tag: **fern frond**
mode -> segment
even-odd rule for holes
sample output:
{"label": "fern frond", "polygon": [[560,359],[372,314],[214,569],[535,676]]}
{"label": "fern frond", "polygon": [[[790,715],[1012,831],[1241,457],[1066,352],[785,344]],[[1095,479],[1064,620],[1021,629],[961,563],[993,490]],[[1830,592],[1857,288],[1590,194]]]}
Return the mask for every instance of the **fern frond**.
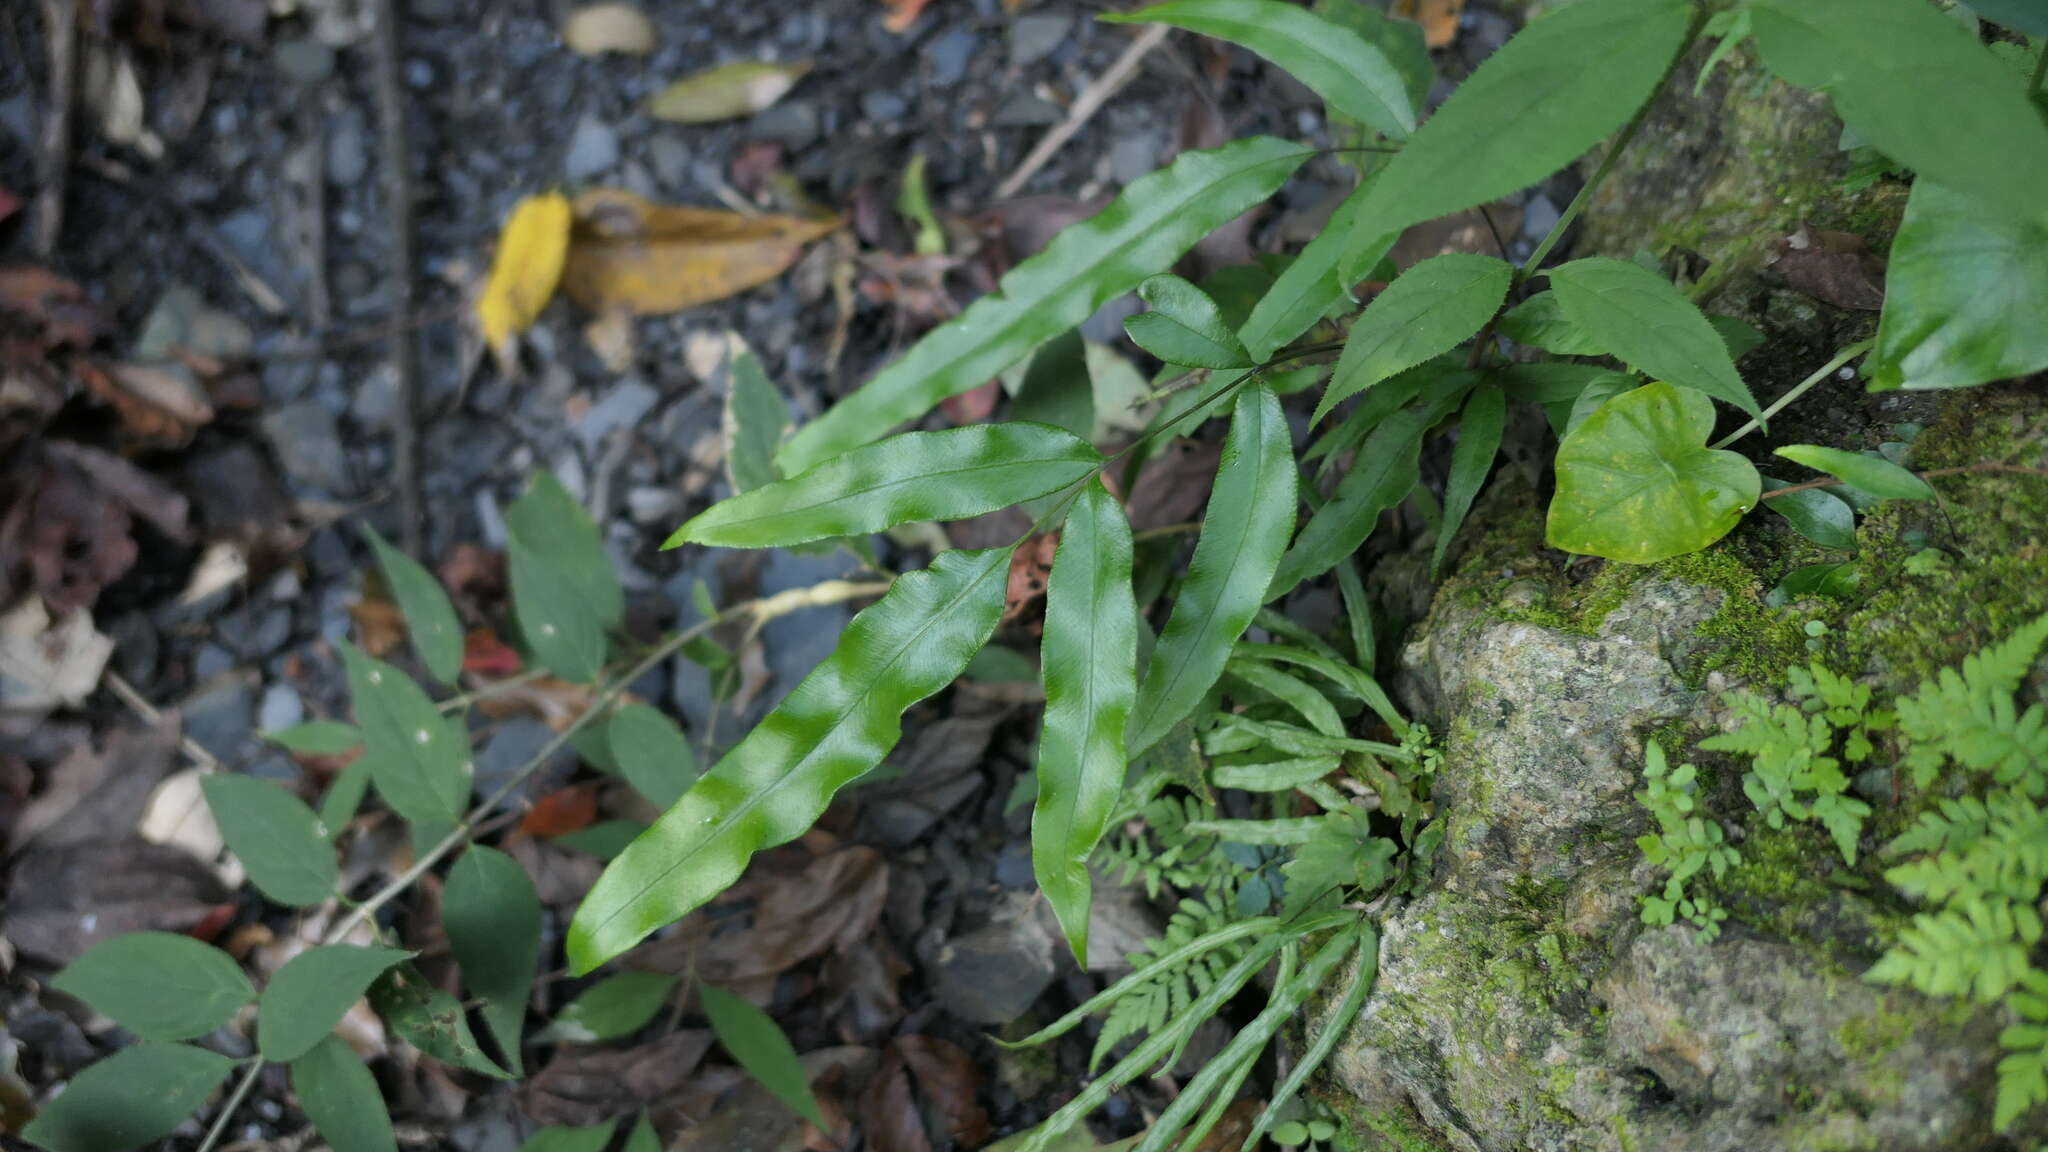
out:
{"label": "fern frond", "polygon": [[1994,1001],[2022,980],[2029,969],[2029,949],[2041,937],[2042,923],[2031,905],[1988,899],[1962,901],[1940,912],[1916,915],[1895,946],[1865,974],[1873,982],[1908,985],[1932,996],[1971,995],[1984,1004]]}
{"label": "fern frond", "polygon": [[[1248,950],[1250,941],[1234,941],[1147,976],[1112,1005],[1089,1059],[1092,1072],[1109,1052],[1130,1037],[1158,1032],[1180,1015]],[[1139,969],[1234,921],[1234,895],[1216,891],[1204,899],[1185,898],[1169,919],[1163,936],[1147,941],[1142,949],[1128,958]]]}
{"label": "fern frond", "polygon": [[1917,787],[1927,787],[1945,760],[1953,760],[1969,771],[1991,773],[2000,783],[2021,785],[2029,794],[2038,795],[2048,786],[2048,718],[2038,704],[2021,712],[2012,698],[2048,636],[2048,615],[2044,615],[2005,639],[1965,658],[1960,669],[1944,669],[1897,705],[1901,731],[1913,745],[1908,761]]}
{"label": "fern frond", "polygon": [[1983,819],[1965,845],[1896,866],[1885,873],[1888,880],[1908,894],[1928,901],[1996,897],[2022,904],[2033,902],[2048,879],[2048,813],[2027,796],[2003,791],[1985,798],[1979,805]]}
{"label": "fern frond", "polygon": [[1965,796],[1958,798],[1941,800],[1936,811],[1922,813],[1913,826],[1892,841],[1884,850],[1887,855],[1896,856],[1914,852],[1963,851],[1985,834],[1991,820],[1984,797]]}

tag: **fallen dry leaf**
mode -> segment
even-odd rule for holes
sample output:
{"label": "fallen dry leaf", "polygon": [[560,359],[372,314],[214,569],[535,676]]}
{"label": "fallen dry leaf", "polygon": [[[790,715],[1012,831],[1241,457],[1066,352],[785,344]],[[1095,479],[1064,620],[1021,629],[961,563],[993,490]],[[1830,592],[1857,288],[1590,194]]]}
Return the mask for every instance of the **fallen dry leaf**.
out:
{"label": "fallen dry leaf", "polygon": [[178,848],[153,844],[132,836],[110,838],[104,835],[78,844],[28,850],[20,859],[11,877],[4,935],[23,955],[60,967],[103,940],[129,932],[151,930],[186,932],[209,920],[230,896],[210,867]]}
{"label": "fallen dry leaf", "polygon": [[115,646],[111,639],[95,630],[90,613],[80,608],[53,624],[40,597],[31,596],[0,617],[0,710],[39,715],[60,706],[79,707],[96,687]]}
{"label": "fallen dry leaf", "polygon": [[632,368],[637,354],[637,342],[631,313],[617,309],[604,312],[584,327],[583,333],[587,344],[607,370],[616,374],[625,374]]}
{"label": "fallen dry leaf", "polygon": [[597,800],[595,790],[582,786],[571,786],[547,794],[539,798],[520,821],[520,830],[531,836],[549,839],[569,834],[589,826],[597,817]]}
{"label": "fallen dry leaf", "polygon": [[521,1097],[526,1114],[536,1123],[552,1125],[588,1125],[607,1121],[633,1110],[658,1104],[662,1099],[685,1088],[712,1042],[712,1033],[702,1030],[680,1030],[649,1044],[625,1050],[599,1050],[564,1046],[526,1085]]}
{"label": "fallen dry leaf", "polygon": [[132,533],[135,519],[143,520],[176,544],[190,542],[186,499],[122,458],[69,441],[45,441],[34,450],[12,452],[9,469],[0,475],[0,604],[10,603],[21,591],[37,591],[57,614],[92,604],[102,588],[127,572],[139,553]]}
{"label": "fallen dry leaf", "polygon": [[1000,392],[1000,383],[995,379],[964,392],[955,394],[942,399],[940,407],[947,418],[953,425],[964,425],[984,422],[993,414]]}
{"label": "fallen dry leaf", "polygon": [[638,315],[672,313],[730,296],[773,279],[794,264],[804,245],[839,228],[839,220],[769,215],[752,216],[687,206],[659,204],[618,189],[595,189],[576,198],[573,236],[560,288],[583,308],[596,313],[616,308]]}
{"label": "fallen dry leaf", "polygon": [[1133,486],[1126,508],[1133,532],[1141,532],[1196,520],[1207,502],[1216,474],[1221,451],[1220,441],[1173,440],[1144,466]]}
{"label": "fallen dry leaf", "polygon": [[407,634],[403,612],[395,602],[379,598],[364,598],[350,605],[348,611],[355,625],[358,646],[370,656],[381,659],[397,647]]}
{"label": "fallen dry leaf", "polygon": [[105,371],[83,362],[76,366],[90,393],[114,409],[128,443],[140,449],[177,448],[189,443],[199,428],[212,422],[215,412],[209,398],[188,369],[174,365],[117,364]]}
{"label": "fallen dry leaf", "polygon": [[490,678],[497,678],[517,674],[523,668],[523,660],[517,651],[498,638],[494,630],[487,627],[471,631],[465,637],[462,667],[464,671]]}
{"label": "fallen dry leaf", "polygon": [[514,337],[531,326],[551,299],[562,276],[570,242],[572,209],[567,198],[555,192],[522,199],[515,207],[502,232],[487,287],[477,303],[477,317],[486,342],[503,363],[510,363]]}
{"label": "fallen dry leaf", "polygon": [[1773,255],[1773,267],[1793,289],[1811,297],[1845,309],[1876,311],[1883,308],[1885,265],[1871,250],[1862,236],[1852,233],[1803,227],[1778,241]]}
{"label": "fallen dry leaf", "polygon": [[1193,1152],[1234,1152],[1241,1147],[1250,1133],[1257,1116],[1263,1109],[1265,1101],[1257,1098],[1238,1099],[1230,1105],[1216,1125]]}
{"label": "fallen dry leaf", "polygon": [[932,1148],[912,1093],[908,1065],[899,1048],[892,1044],[859,1102],[862,1133],[867,1147],[877,1152],[931,1152]]}
{"label": "fallen dry leaf", "polygon": [[759,61],[740,61],[705,69],[678,80],[650,98],[646,111],[654,118],[675,123],[700,124],[748,116],[770,107],[795,86],[814,66],[809,61],[785,63]]}
{"label": "fallen dry leaf", "polygon": [[20,811],[11,835],[16,848],[33,843],[44,849],[100,841],[112,830],[134,826],[146,812],[151,794],[173,765],[181,724],[176,713],[165,713],[155,725],[122,727],[111,734],[99,750],[86,743],[77,746],[51,769],[41,794]]}
{"label": "fallen dry leaf", "polygon": [[879,1036],[896,1025],[904,1013],[898,984],[911,970],[885,934],[871,933],[852,949],[834,953],[824,962],[822,984],[831,993],[826,1005],[827,1016],[836,1017],[842,1036],[850,1042],[863,1042]]}
{"label": "fallen dry leaf", "polygon": [[1022,545],[1012,554],[1008,576],[1005,607],[1001,619],[1004,624],[1036,621],[1043,611],[1044,597],[1059,539],[1057,532],[1036,535]]}
{"label": "fallen dry leaf", "polygon": [[151,160],[161,159],[164,151],[163,141],[148,128],[144,96],[137,72],[126,46],[94,38],[85,39],[82,67],[79,78],[79,92],[82,100],[97,116],[101,135],[112,143],[131,148]]}
{"label": "fallen dry leaf", "polygon": [[561,30],[562,40],[579,55],[594,56],[610,53],[626,55],[645,55],[654,51],[658,44],[658,33],[653,23],[639,7],[629,3],[615,2],[586,5],[572,12],[564,21]]}
{"label": "fallen dry leaf", "polygon": [[907,31],[921,13],[929,0],[881,0],[889,10],[883,21],[884,27],[892,33],[901,34]]}
{"label": "fallen dry leaf", "polygon": [[179,605],[188,607],[197,604],[245,580],[249,570],[247,558],[238,545],[231,541],[222,540],[210,543],[203,552],[178,600]]}
{"label": "fallen dry leaf", "polygon": [[943,1124],[946,1137],[960,1146],[975,1147],[986,1141],[990,1135],[988,1115],[976,1099],[980,1084],[980,1073],[966,1052],[951,1042],[931,1036],[909,1035],[897,1038],[891,1046],[903,1056],[935,1118]]}
{"label": "fallen dry leaf", "polygon": [[11,313],[22,317],[41,329],[41,346],[47,349],[62,346],[82,347],[90,343],[105,330],[105,319],[78,284],[39,266],[0,267],[0,313]]}
{"label": "fallen dry leaf", "polygon": [[560,732],[591,708],[597,695],[592,685],[571,683],[554,677],[540,677],[517,685],[501,689],[477,701],[478,710],[493,718],[525,714],[539,719],[555,731]]}
{"label": "fallen dry leaf", "polygon": [[1427,46],[1432,49],[1444,47],[1452,43],[1458,32],[1460,15],[1465,5],[1465,0],[1395,0],[1393,11],[1395,15],[1411,19],[1422,25]]}
{"label": "fallen dry leaf", "polygon": [[1410,227],[1389,252],[1389,258],[1396,267],[1403,270],[1425,259],[1444,254],[1465,253],[1498,256],[1502,253],[1499,240],[1514,237],[1521,227],[1522,208],[1505,202],[1496,202],[1490,205],[1470,209]]}

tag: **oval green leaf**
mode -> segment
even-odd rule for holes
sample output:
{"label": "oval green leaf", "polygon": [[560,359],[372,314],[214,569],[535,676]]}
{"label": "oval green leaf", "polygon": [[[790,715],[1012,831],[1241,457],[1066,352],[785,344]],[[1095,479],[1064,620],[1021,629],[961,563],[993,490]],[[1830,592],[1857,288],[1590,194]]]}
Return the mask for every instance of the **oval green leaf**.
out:
{"label": "oval green leaf", "polygon": [[1513,268],[1497,258],[1456,252],[1425,260],[1407,270],[1373,300],[1354,324],[1328,387],[1311,420],[1312,427],[1346,398],[1450,350],[1477,332],[1499,310],[1512,280]]}
{"label": "oval green leaf", "polygon": [[1260,382],[1240,390],[1201,532],[1182,588],[1148,664],[1128,729],[1128,750],[1133,757],[1149,749],[1192,712],[1221,675],[1233,647],[1266,599],[1265,592],[1285,550],[1296,520],[1296,470],[1287,423],[1276,395]]}
{"label": "oval green leaf", "polygon": [[352,698],[364,745],[364,756],[378,791],[389,806],[407,821],[452,823],[460,817],[470,789],[466,751],[431,700],[403,673],[345,643],[340,646],[349,679]]}
{"label": "oval green leaf", "polygon": [[[1823,489],[1804,489],[1763,500],[1766,506],[1786,519],[1797,532],[1821,546],[1834,549],[1853,549],[1856,544],[1854,511],[1843,499]],[[1761,480],[1774,488],[1791,486],[1765,475]]]}
{"label": "oval green leaf", "polygon": [[483,1000],[482,1015],[514,1073],[519,1074],[522,1026],[538,963],[543,916],[536,890],[524,867],[505,853],[483,846],[471,846],[450,869],[441,902],[443,927],[470,994]]}
{"label": "oval green leaf", "polygon": [[737,548],[780,546],[876,532],[910,521],[968,519],[1056,491],[1102,467],[1103,458],[1085,441],[1050,425],[1010,422],[898,435],[839,455],[797,476],[724,500],[682,525],[663,547],[688,543]]}
{"label": "oval green leaf", "polygon": [[695,757],[687,738],[672,719],[650,706],[636,703],[623,706],[606,725],[606,740],[620,772],[630,785],[658,809],[670,808],[697,778]]}
{"label": "oval green leaf", "polygon": [[902,712],[952,682],[993,632],[1003,608],[1011,548],[940,553],[928,569],[899,576],[883,599],[854,617],[833,653],[653,825],[609,865],[575,914],[567,941],[571,966],[578,974],[589,971],[724,890],[740,873],[754,852],[797,838],[816,821],[839,789],[872,769],[900,737]]}
{"label": "oval green leaf", "polygon": [[1236,43],[1274,64],[1322,98],[1331,110],[1394,138],[1405,138],[1415,130],[1415,115],[1403,77],[1383,52],[1348,28],[1306,8],[1276,0],[1171,0],[1132,12],[1102,16],[1108,22],[1166,24]]}
{"label": "oval green leaf", "polygon": [[504,510],[514,613],[521,635],[542,665],[562,678],[579,683],[593,683],[601,676],[608,649],[607,635],[623,618],[623,592],[597,526],[579,502],[549,472],[536,473],[526,493]]}
{"label": "oval green leaf", "polygon": [[640,971],[617,972],[586,989],[560,1011],[539,1038],[560,1043],[591,1043],[614,1039],[633,1033],[649,1024],[662,1011],[679,977],[672,974]]}
{"label": "oval green leaf", "polygon": [[736,493],[748,492],[784,478],[773,459],[791,422],[787,403],[752,351],[735,332],[727,332],[728,386],[723,415],[728,476]]}
{"label": "oval green leaf", "polygon": [[699,986],[700,1002],[722,1047],[759,1083],[794,1112],[822,1130],[828,1128],[811,1093],[807,1077],[788,1038],[776,1023],[755,1005],[716,986],[707,984]]}
{"label": "oval green leaf", "polygon": [[410,957],[412,953],[388,948],[345,945],[327,945],[310,948],[291,959],[272,976],[261,997],[258,1010],[258,1044],[265,1060],[289,1062],[305,1054],[327,1035],[382,972]]}
{"label": "oval green leaf", "polygon": [[1818,471],[1828,473],[1845,483],[1881,499],[1932,499],[1936,493],[1927,482],[1908,470],[1877,456],[1814,445],[1787,445],[1774,450],[1775,454]]}
{"label": "oval green leaf", "polygon": [[349,763],[333,780],[322,798],[319,810],[320,822],[331,837],[344,828],[357,812],[367,792],[371,778],[370,766],[363,758],[359,757]]}
{"label": "oval green leaf", "polygon": [[1225,320],[1215,301],[1195,285],[1171,273],[1152,276],[1140,285],[1139,294],[1151,310],[1128,317],[1123,323],[1128,336],[1139,346],[1167,364],[1220,369],[1249,367],[1252,362],[1241,341]]}
{"label": "oval green leaf", "polygon": [[2048,368],[2048,252],[2048,225],[2037,219],[2017,218],[1924,178],[1915,183],[1890,253],[1877,349],[1870,366],[1874,389],[1966,387],[2025,375]]}
{"label": "oval green leaf", "polygon": [[1706,316],[1669,281],[1633,262],[1596,257],[1578,260],[1550,270],[1549,276],[1562,311],[1572,324],[1607,351],[1640,372],[1730,403],[1755,417],[1762,411],[1737,371],[1725,341]]}
{"label": "oval green leaf", "polygon": [[1362,272],[1380,238],[1418,223],[1489,202],[1543,180],[1620,128],[1654,91],[1686,37],[1694,13],[1687,0],[1579,0],[1536,19],[1490,57],[1422,125],[1383,169],[1352,228],[1344,268]]}
{"label": "oval green leaf", "polygon": [[388,969],[373,982],[367,992],[369,1003],[393,1034],[430,1058],[450,1066],[476,1072],[498,1079],[510,1079],[509,1075],[483,1052],[470,1028],[463,1006],[454,996],[429,983],[414,966],[406,962]]}
{"label": "oval green leaf", "polygon": [[313,720],[288,728],[263,734],[263,738],[296,753],[323,756],[336,756],[344,754],[362,743],[361,733],[353,726],[342,722],[326,720]]}
{"label": "oval green leaf", "polygon": [[299,1104],[321,1138],[335,1152],[395,1152],[396,1144],[392,1125],[377,1082],[365,1063],[339,1036],[329,1035],[289,1065],[291,1085]]}
{"label": "oval green leaf", "polygon": [[205,1035],[227,1024],[237,1010],[256,997],[254,988],[235,961],[221,950],[186,936],[150,931],[118,935],[93,946],[50,980],[51,987],[87,1003],[144,1040],[177,1041]]}
{"label": "oval green leaf", "polygon": [[1037,799],[1031,826],[1034,871],[1076,957],[1085,965],[1091,884],[1087,862],[1110,822],[1122,791],[1126,767],[1125,734],[1135,695],[1137,620],[1132,585],[1133,548],[1129,526],[1121,507],[1097,479],[1084,489],[1066,518],[1048,583],[1041,657],[1046,706],[1036,761]]}
{"label": "oval green leaf", "polygon": [[520,1146],[518,1152],[601,1152],[609,1144],[616,1127],[617,1121],[608,1121],[600,1124],[582,1127],[552,1126],[539,1129]]}
{"label": "oval green leaf", "polygon": [[454,684],[462,668],[464,633],[453,606],[437,578],[403,552],[391,545],[375,528],[365,523],[362,530],[376,557],[390,592],[403,612],[412,644],[430,675],[443,684]]}
{"label": "oval green leaf", "polygon": [[1102,213],[1064,230],[1037,255],[1019,264],[1002,278],[998,293],[980,298],[961,315],[925,336],[905,355],[819,419],[800,429],[778,456],[784,470],[795,473],[880,436],[898,424],[924,414],[944,398],[982,385],[1053,336],[1079,325],[1107,301],[1132,290],[1149,275],[1166,270],[1197,241],[1273,193],[1314,151],[1273,137],[1253,137],[1210,150],[1183,152],[1171,165],[1131,183]]}
{"label": "oval green leaf", "polygon": [[1658,382],[1613,397],[1561,442],[1556,459],[1557,490],[1548,512],[1547,537],[1553,547],[1642,565],[1705,548],[1726,534],[1757,501],[1761,483],[1755,468],[1739,454],[1704,447],[1714,425],[1713,403],[1704,393]]}
{"label": "oval green leaf", "polygon": [[245,776],[217,773],[201,778],[202,792],[229,848],[241,860],[253,885],[269,899],[289,907],[311,907],[334,896],[338,875],[335,853],[319,817],[305,804],[276,783]]}
{"label": "oval green leaf", "polygon": [[233,1067],[233,1060],[215,1053],[183,1044],[145,1042],[123,1050],[75,1075],[61,1096],[44,1108],[20,1134],[23,1139],[49,1152],[125,1152],[172,1133],[202,1105]]}

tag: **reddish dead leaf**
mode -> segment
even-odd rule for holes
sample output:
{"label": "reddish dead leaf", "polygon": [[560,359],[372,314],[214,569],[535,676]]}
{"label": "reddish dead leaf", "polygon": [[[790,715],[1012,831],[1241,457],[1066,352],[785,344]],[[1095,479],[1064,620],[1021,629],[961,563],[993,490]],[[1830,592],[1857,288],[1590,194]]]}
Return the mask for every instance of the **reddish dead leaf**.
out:
{"label": "reddish dead leaf", "polygon": [[1042,614],[1044,597],[1059,539],[1059,533],[1048,533],[1035,536],[1025,542],[1012,555],[1008,577],[1005,608],[1000,621],[1005,624],[1033,622]]}
{"label": "reddish dead leaf", "polygon": [[897,1038],[891,1046],[900,1051],[933,1118],[940,1123],[947,1138],[961,1146],[975,1147],[987,1140],[990,1134],[989,1118],[977,1100],[981,1076],[966,1052],[951,1042],[934,1037],[911,1035]]}
{"label": "reddish dead leaf", "polygon": [[908,1066],[900,1047],[892,1044],[862,1097],[860,1107],[862,1133],[867,1147],[875,1152],[931,1152],[932,1147],[913,1097]]}
{"label": "reddish dead leaf", "polygon": [[406,628],[403,613],[399,606],[390,600],[365,598],[350,605],[349,612],[355,624],[358,646],[369,655],[380,659],[395,649],[406,636]]}
{"label": "reddish dead leaf", "polygon": [[942,412],[955,425],[965,425],[985,422],[993,413],[1000,394],[999,381],[991,380],[965,392],[946,397],[941,403]]}
{"label": "reddish dead leaf", "polygon": [[589,826],[597,816],[596,792],[583,786],[573,786],[552,792],[539,798],[521,820],[520,827],[523,832],[542,839],[550,839],[574,832]]}
{"label": "reddish dead leaf", "polygon": [[1173,441],[1144,466],[1132,488],[1126,509],[1134,532],[1142,532],[1196,520],[1205,506],[1214,481],[1221,453],[1221,442],[1180,439]]}
{"label": "reddish dead leaf", "polygon": [[1883,307],[1885,267],[1861,235],[1803,227],[1776,242],[1772,265],[1791,288],[1811,297],[1844,309],[1876,311]]}
{"label": "reddish dead leaf", "polygon": [[518,652],[500,640],[492,629],[486,627],[473,630],[465,636],[462,666],[464,671],[493,679],[515,674],[523,668],[523,662]]}
{"label": "reddish dead leaf", "polygon": [[126,461],[95,449],[63,441],[50,441],[33,451],[14,453],[12,467],[0,475],[0,575],[0,602],[11,602],[24,589],[36,590],[57,614],[92,605],[102,588],[127,572],[139,553],[132,533],[136,519],[145,521],[174,543],[189,543],[188,509],[184,498]]}
{"label": "reddish dead leaf", "polygon": [[76,283],[39,266],[0,267],[0,311],[17,315],[35,324],[41,331],[43,347],[50,348],[61,346],[84,347],[102,332],[104,321],[98,310]]}
{"label": "reddish dead leaf", "polygon": [[553,677],[541,677],[520,684],[504,688],[478,700],[476,707],[488,717],[501,718],[516,715],[532,715],[559,733],[593,706],[596,690],[590,685],[575,684]]}
{"label": "reddish dead leaf", "polygon": [[856,947],[835,953],[826,960],[821,978],[830,995],[826,1008],[828,1015],[837,1018],[841,1036],[849,1042],[863,1042],[875,1038],[896,1025],[904,1011],[898,988],[901,980],[911,970],[885,935],[870,934]]}
{"label": "reddish dead leaf", "polygon": [[95,365],[80,363],[76,370],[93,396],[114,409],[128,442],[139,448],[177,448],[189,443],[199,428],[212,422],[215,413],[209,398],[188,371],[162,365],[117,364],[104,371]]}
{"label": "reddish dead leaf", "polygon": [[1458,32],[1460,15],[1465,5],[1465,0],[1395,0],[1393,11],[1395,15],[1413,20],[1422,25],[1427,46],[1433,49],[1446,47],[1454,41]]}
{"label": "reddish dead leaf", "polygon": [[884,27],[892,33],[901,34],[907,31],[924,9],[929,0],[882,0],[883,5],[889,10],[883,21]]}
{"label": "reddish dead leaf", "polygon": [[18,212],[23,205],[23,201],[4,185],[0,185],[0,222],[3,222]]}
{"label": "reddish dead leaf", "polygon": [[508,584],[505,553],[466,541],[454,546],[438,566],[437,573],[463,618],[473,623],[493,619],[506,600]]}
{"label": "reddish dead leaf", "polygon": [[681,1030],[649,1044],[621,1051],[563,1047],[526,1085],[521,1098],[528,1117],[543,1125],[588,1125],[604,1122],[637,1109],[658,1106],[663,1099],[687,1090],[698,1065],[710,1047],[713,1035],[707,1030]]}

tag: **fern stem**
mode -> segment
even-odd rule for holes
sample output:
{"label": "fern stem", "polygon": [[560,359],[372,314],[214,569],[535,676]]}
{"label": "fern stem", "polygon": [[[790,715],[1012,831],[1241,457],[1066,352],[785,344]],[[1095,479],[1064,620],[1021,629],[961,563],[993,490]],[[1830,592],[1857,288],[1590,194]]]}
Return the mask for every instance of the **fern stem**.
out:
{"label": "fern stem", "polygon": [[1614,169],[1621,155],[1646,122],[1653,106],[1678,65],[1703,31],[1709,14],[1702,8],[1695,13],[1685,36],[1658,86],[1636,111],[1609,148],[1598,167],[1525,262],[1515,277],[1517,284],[1531,276],[1560,240],[1565,232],[1584,211],[1601,185]]}

